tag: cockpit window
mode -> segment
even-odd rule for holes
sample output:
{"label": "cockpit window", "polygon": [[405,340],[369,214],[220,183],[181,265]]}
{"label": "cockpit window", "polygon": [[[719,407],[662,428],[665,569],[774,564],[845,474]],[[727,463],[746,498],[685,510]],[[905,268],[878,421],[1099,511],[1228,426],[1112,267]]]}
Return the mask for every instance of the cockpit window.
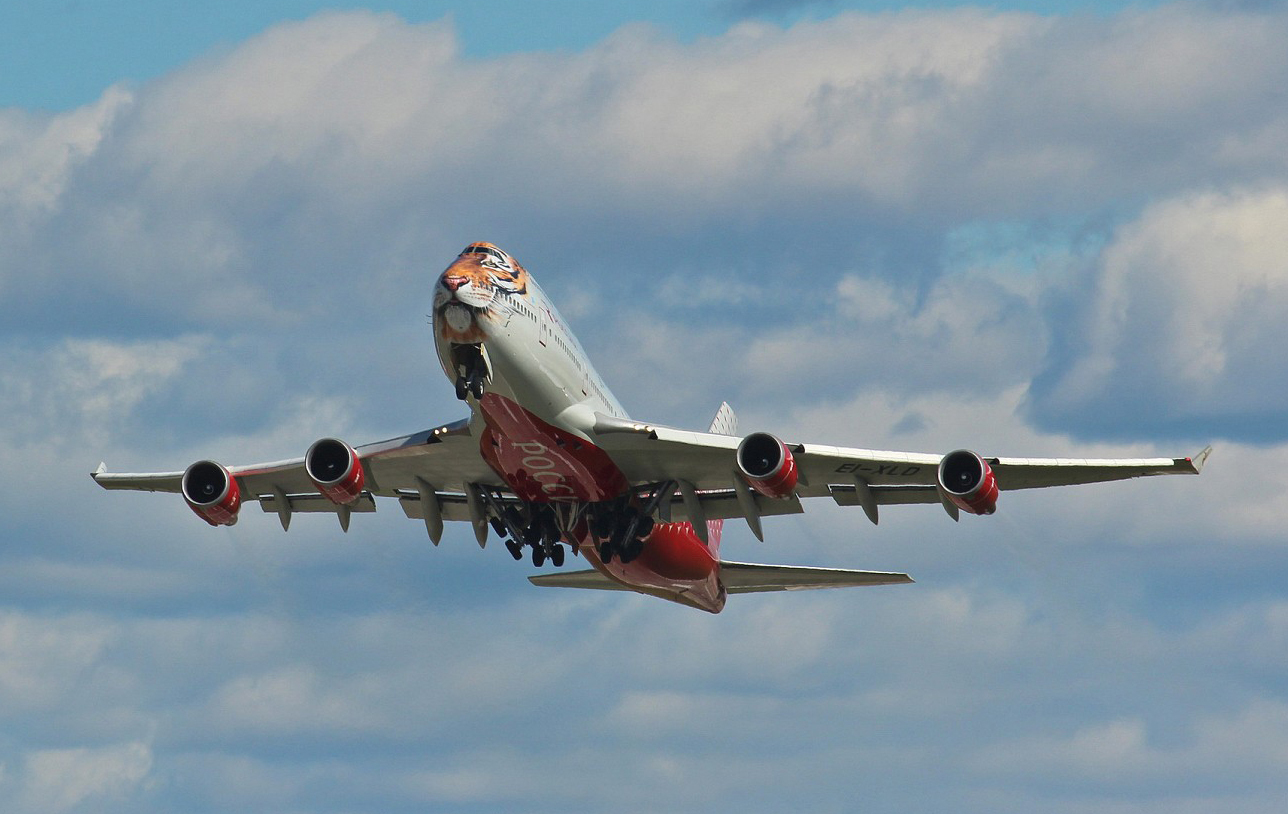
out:
{"label": "cockpit window", "polygon": [[460,254],[482,254],[491,256],[504,261],[505,256],[497,250],[489,247],[476,245],[470,245]]}

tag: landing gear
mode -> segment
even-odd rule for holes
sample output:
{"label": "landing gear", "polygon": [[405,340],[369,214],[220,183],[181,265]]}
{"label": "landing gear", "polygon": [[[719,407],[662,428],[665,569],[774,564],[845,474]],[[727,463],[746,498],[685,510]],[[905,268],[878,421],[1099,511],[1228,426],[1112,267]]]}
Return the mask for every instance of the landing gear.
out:
{"label": "landing gear", "polygon": [[562,535],[554,510],[550,506],[529,504],[520,509],[514,505],[503,505],[501,494],[485,491],[482,496],[492,515],[490,523],[499,536],[503,538],[505,547],[515,560],[522,560],[524,547],[531,547],[531,563],[536,567],[541,567],[548,561],[560,568],[565,560],[566,550],[561,541]]}
{"label": "landing gear", "polygon": [[458,399],[463,400],[472,395],[476,400],[480,400],[485,393],[489,370],[480,345],[453,345],[451,352],[452,363],[457,374],[455,381],[455,391]]}
{"label": "landing gear", "polygon": [[[563,519],[574,554],[578,553],[576,535],[570,530],[574,527],[588,531],[600,561],[607,565],[616,560],[624,565],[632,563],[644,554],[648,539],[657,524],[653,517],[663,499],[670,500],[675,488],[673,483],[656,484],[644,500],[629,495],[610,501],[582,505],[570,516]],[[486,491],[481,494],[488,507],[492,526],[505,541],[505,547],[515,560],[522,560],[525,548],[530,548],[532,566],[540,568],[548,562],[561,568],[566,560],[565,535],[554,506],[550,504],[521,504],[510,499],[508,504],[500,492]]]}
{"label": "landing gear", "polygon": [[606,533],[596,535],[602,537],[597,546],[597,551],[602,562],[608,565],[615,557],[623,564],[628,564],[638,558],[644,548],[644,541],[654,526],[653,518],[641,514],[637,508],[626,506],[615,511],[603,513],[594,526],[596,532],[607,529]]}
{"label": "landing gear", "polygon": [[616,557],[623,565],[633,562],[643,554],[647,539],[655,527],[653,516],[664,500],[670,500],[675,490],[674,482],[664,482],[654,486],[642,505],[633,505],[629,497],[591,506],[590,528],[596,540],[596,550],[601,561],[607,565]]}

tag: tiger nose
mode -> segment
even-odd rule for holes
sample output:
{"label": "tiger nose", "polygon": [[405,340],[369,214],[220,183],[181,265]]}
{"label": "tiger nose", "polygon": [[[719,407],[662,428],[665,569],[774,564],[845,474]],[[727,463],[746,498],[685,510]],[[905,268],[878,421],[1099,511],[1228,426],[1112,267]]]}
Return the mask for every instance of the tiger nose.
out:
{"label": "tiger nose", "polygon": [[460,286],[466,282],[466,278],[461,276],[451,275],[444,275],[441,279],[442,285],[450,291],[455,292]]}

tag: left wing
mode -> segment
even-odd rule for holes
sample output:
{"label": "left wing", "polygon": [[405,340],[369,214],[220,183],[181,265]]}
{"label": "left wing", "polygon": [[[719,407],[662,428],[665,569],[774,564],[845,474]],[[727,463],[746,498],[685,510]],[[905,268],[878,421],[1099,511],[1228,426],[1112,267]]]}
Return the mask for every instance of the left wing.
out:
{"label": "left wing", "polygon": [[[741,500],[735,508],[732,500],[747,481],[740,471],[739,452],[745,439],[601,417],[595,428],[603,445],[632,482],[664,482],[671,479],[694,489],[706,518],[802,512],[797,498],[829,496],[840,506],[860,505],[875,523],[878,505],[941,503],[955,519],[961,506],[941,482],[940,467],[948,456],[781,442],[761,434],[781,445],[782,453],[795,466],[797,481],[778,501],[756,493],[754,505]],[[962,450],[952,453],[965,462],[979,461],[980,487],[990,473],[998,491],[1103,482],[1164,474],[1199,474],[1211,451],[1211,446],[1191,458],[1089,459],[984,457]],[[673,511],[688,520],[693,505],[676,498]],[[722,501],[727,511],[706,514],[708,503],[715,509]]]}

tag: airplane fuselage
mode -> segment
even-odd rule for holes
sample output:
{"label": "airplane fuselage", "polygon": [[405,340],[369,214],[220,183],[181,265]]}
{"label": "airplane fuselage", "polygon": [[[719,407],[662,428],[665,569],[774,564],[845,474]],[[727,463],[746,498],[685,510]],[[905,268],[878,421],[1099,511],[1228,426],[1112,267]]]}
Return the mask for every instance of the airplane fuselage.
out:
{"label": "airplane fuselage", "polygon": [[445,373],[471,408],[471,432],[479,441],[481,455],[517,498],[535,507],[548,507],[554,512],[564,539],[597,569],[633,589],[718,613],[726,600],[719,573],[719,521],[708,523],[708,542],[702,542],[688,523],[657,523],[644,538],[642,552],[629,562],[601,556],[600,540],[584,507],[614,507],[617,512],[638,501],[633,486],[595,437],[594,427],[601,416],[624,420],[630,418],[593,366],[558,310],[533,279],[518,263],[490,244],[472,244],[439,276],[434,293],[433,324],[436,349]]}

